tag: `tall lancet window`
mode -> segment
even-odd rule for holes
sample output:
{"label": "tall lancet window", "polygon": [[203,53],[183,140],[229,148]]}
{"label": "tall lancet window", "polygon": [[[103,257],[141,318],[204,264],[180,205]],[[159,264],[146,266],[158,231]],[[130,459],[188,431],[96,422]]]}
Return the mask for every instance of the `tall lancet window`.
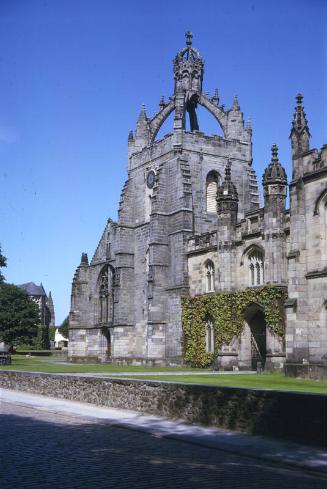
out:
{"label": "tall lancet window", "polygon": [[212,171],[207,175],[206,184],[206,211],[209,213],[216,213],[217,211],[217,193],[219,181],[219,176],[217,172],[213,171]]}
{"label": "tall lancet window", "polygon": [[205,267],[206,279],[206,291],[209,292],[213,292],[215,289],[215,270],[213,262],[210,260],[209,259],[206,263]]}
{"label": "tall lancet window", "polygon": [[206,322],[206,334],[205,338],[206,344],[206,352],[209,353],[213,353],[214,351],[214,329],[212,321],[208,319]]}
{"label": "tall lancet window", "polygon": [[99,302],[99,321],[102,325],[111,322],[113,319],[113,270],[107,264],[102,270],[99,276],[98,282]]}
{"label": "tall lancet window", "polygon": [[262,252],[257,249],[255,249],[250,252],[248,256],[249,278],[249,286],[255,286],[262,285],[264,281],[264,265],[263,256]]}

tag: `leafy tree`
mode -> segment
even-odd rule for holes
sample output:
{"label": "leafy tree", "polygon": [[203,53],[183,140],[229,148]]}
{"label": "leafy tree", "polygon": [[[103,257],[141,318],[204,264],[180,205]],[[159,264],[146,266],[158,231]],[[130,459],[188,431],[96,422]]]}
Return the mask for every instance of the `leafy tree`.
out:
{"label": "leafy tree", "polygon": [[69,316],[67,316],[64,320],[60,327],[59,331],[64,337],[68,339],[69,337]]}
{"label": "leafy tree", "polygon": [[[6,257],[3,256],[1,250],[1,245],[0,247],[0,270],[2,267],[6,267]],[[1,269],[0,272],[0,283],[3,283],[4,281],[4,277],[1,272]]]}
{"label": "leafy tree", "polygon": [[0,286],[0,339],[9,345],[24,343],[31,343],[33,339],[37,336],[38,330],[38,325],[40,324],[39,309],[37,305],[30,299],[25,291],[11,284],[1,283]]}

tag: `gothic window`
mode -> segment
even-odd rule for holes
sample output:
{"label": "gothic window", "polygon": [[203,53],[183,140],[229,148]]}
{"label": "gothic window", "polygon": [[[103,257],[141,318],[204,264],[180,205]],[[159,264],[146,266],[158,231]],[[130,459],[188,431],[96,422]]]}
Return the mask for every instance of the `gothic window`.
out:
{"label": "gothic window", "polygon": [[255,286],[262,285],[264,281],[264,266],[263,255],[261,251],[257,249],[253,249],[248,255],[249,280],[249,286]]}
{"label": "gothic window", "polygon": [[206,275],[206,291],[209,292],[213,292],[215,288],[215,270],[213,262],[210,260],[208,260],[205,267]]}
{"label": "gothic window", "polygon": [[216,213],[217,207],[217,202],[216,202],[219,179],[219,176],[217,172],[213,171],[212,171],[207,175],[206,184],[206,209],[208,213]]}
{"label": "gothic window", "polygon": [[98,282],[99,302],[99,322],[102,324],[110,322],[113,320],[113,272],[111,268],[107,264],[102,270],[99,276]]}
{"label": "gothic window", "polygon": [[214,329],[213,324],[211,320],[207,320],[206,325],[206,338],[205,336],[206,344],[206,352],[209,353],[213,353],[214,351]]}

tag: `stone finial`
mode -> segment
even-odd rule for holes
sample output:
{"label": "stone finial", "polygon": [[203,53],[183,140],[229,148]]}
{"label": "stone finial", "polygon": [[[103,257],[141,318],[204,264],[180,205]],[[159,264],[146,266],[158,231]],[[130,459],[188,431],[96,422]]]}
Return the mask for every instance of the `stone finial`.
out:
{"label": "stone finial", "polygon": [[278,146],[275,144],[273,144],[271,148],[272,156],[272,161],[278,161]]}
{"label": "stone finial", "polygon": [[133,130],[130,130],[129,133],[128,137],[128,141],[133,141],[134,139],[134,137]]}
{"label": "stone finial", "polygon": [[235,95],[234,98],[232,106],[232,109],[237,110],[241,109],[240,108],[238,99],[238,95]]}
{"label": "stone finial", "polygon": [[248,130],[252,130],[252,122],[251,118],[248,118],[246,124],[246,129]]}
{"label": "stone finial", "polygon": [[290,136],[292,144],[292,148],[293,158],[296,154],[298,156],[309,149],[310,145],[309,146],[310,133],[308,123],[302,102],[303,100],[303,95],[299,93],[296,97],[296,105],[292,123],[291,133]]}
{"label": "stone finial", "polygon": [[219,102],[219,100],[218,89],[216,88],[215,87],[214,94],[211,100],[213,102],[211,103],[218,104]]}
{"label": "stone finial", "polygon": [[305,130],[307,131],[310,136],[308,124],[306,116],[302,102],[303,100],[303,95],[299,93],[296,97],[296,104],[295,111],[292,124],[292,130],[291,132],[295,131],[299,133],[301,133]]}
{"label": "stone finial", "polygon": [[81,256],[81,261],[80,265],[83,266],[88,266],[89,264],[88,260],[88,256],[87,253],[83,252]]}
{"label": "stone finial", "polygon": [[166,105],[164,98],[164,96],[161,96],[159,104],[160,109],[162,110]]}
{"label": "stone finial", "polygon": [[221,185],[218,187],[217,194],[217,207],[218,213],[225,212],[237,211],[238,205],[238,193],[236,187],[232,181],[231,176],[231,171],[232,161],[229,155],[228,158],[225,169],[225,178]]}
{"label": "stone finial", "polygon": [[139,116],[138,121],[147,121],[147,117],[146,112],[145,104],[142,104],[141,109]]}
{"label": "stone finial", "polygon": [[191,46],[192,45],[192,41],[193,35],[191,31],[187,31],[185,35],[186,37],[186,44],[187,46]]}

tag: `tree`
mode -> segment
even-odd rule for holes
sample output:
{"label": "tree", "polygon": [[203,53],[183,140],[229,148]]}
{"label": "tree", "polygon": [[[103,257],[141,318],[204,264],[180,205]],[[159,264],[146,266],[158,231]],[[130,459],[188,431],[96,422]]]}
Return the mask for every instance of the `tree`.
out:
{"label": "tree", "polygon": [[[3,267],[6,267],[6,256],[5,258],[2,254],[1,247],[0,245],[0,269]],[[3,283],[4,281],[4,276],[2,275],[1,270],[0,271],[0,283]]]}
{"label": "tree", "polygon": [[68,339],[69,337],[69,316],[67,316],[64,320],[60,327],[60,332],[64,337]]}
{"label": "tree", "polygon": [[38,305],[32,301],[24,290],[10,284],[2,283],[0,285],[0,341],[3,341],[9,345],[16,345],[20,343],[30,343],[37,334],[40,321]]}

